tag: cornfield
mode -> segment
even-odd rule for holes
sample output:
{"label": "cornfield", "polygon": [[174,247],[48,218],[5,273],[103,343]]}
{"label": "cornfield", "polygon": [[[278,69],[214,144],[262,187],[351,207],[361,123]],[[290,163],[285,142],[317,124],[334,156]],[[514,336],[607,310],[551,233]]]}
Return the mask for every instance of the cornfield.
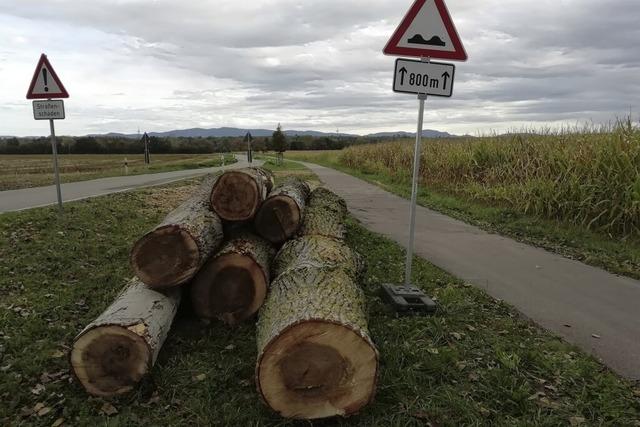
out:
{"label": "cornfield", "polygon": [[[423,146],[420,168],[420,183],[434,190],[489,204],[502,206],[524,213],[568,222],[622,237],[640,234],[640,131],[628,121],[606,131],[591,131],[536,134],[531,133],[489,137],[428,140]],[[413,142],[405,141],[350,147],[341,154],[340,161],[345,166],[368,173],[380,173],[389,175],[399,182],[408,182],[412,170]]]}

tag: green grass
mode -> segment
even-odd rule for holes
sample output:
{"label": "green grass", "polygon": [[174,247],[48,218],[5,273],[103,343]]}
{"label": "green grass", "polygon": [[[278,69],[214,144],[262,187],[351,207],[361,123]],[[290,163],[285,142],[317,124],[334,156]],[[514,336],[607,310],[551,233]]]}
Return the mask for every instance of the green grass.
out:
{"label": "green grass", "polygon": [[[208,326],[194,319],[186,303],[182,308],[151,375],[133,394],[110,401],[119,413],[109,417],[101,413],[105,400],[89,397],[69,376],[66,354],[76,334],[110,304],[130,274],[127,258],[131,242],[154,225],[195,186],[193,181],[68,203],[61,219],[52,207],[0,215],[0,387],[0,425],[50,425],[60,417],[69,425],[230,425],[295,425],[272,414],[260,401],[253,382],[256,353],[253,323],[249,322],[232,331],[215,322]],[[380,283],[401,281],[403,272],[403,249],[351,220],[348,224],[348,243],[365,256],[368,268],[363,284],[368,299],[371,334],[381,353],[381,371],[376,400],[359,415],[346,420],[328,421],[318,425],[378,425],[382,426],[443,425],[566,425],[581,418],[594,425],[640,425],[640,391],[586,355],[521,318],[513,309],[488,297],[480,290],[466,285],[423,260],[416,257],[413,280],[438,299],[440,310],[432,317],[395,317],[378,295]],[[52,410],[41,417],[28,412],[39,402]]]}
{"label": "green grass", "polygon": [[[151,165],[145,165],[143,155],[77,155],[60,154],[58,159],[61,182],[66,183],[108,177],[126,175],[135,175],[221,166],[222,162],[220,154],[159,154],[151,156]],[[53,185],[54,179],[52,161],[52,155],[0,155],[0,191],[49,185]],[[224,153],[225,164],[236,163],[236,157],[230,153]],[[128,173],[125,173],[124,163],[126,157],[128,165]]]}
{"label": "green grass", "polygon": [[[516,239],[613,272],[635,278],[640,280],[640,238],[633,236],[623,238],[600,231],[587,229],[581,225],[524,213],[516,209],[496,203],[487,203],[459,193],[450,193],[427,184],[420,187],[418,203],[453,217],[478,226],[486,230],[509,236]],[[293,152],[285,154],[292,160],[308,161],[330,167],[355,176],[406,198],[410,197],[410,178],[407,171],[390,173],[386,170],[363,167],[348,166],[343,161],[343,151],[322,151],[320,152]]]}
{"label": "green grass", "polygon": [[288,176],[295,176],[301,179],[309,181],[317,181],[316,176],[310,172],[307,168],[300,163],[288,160],[284,160],[280,165],[276,164],[275,158],[263,155],[259,155],[254,158],[264,161],[263,162],[262,166],[270,170],[274,173],[276,184],[280,182]]}

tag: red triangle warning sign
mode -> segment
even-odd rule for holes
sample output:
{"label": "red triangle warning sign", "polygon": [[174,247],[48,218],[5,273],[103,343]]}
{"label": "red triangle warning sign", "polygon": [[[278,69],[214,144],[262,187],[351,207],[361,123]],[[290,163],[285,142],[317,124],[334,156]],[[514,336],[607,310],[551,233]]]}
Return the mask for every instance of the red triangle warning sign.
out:
{"label": "red triangle warning sign", "polygon": [[416,0],[411,8],[387,44],[383,51],[385,55],[402,56],[425,57],[454,60],[467,61],[467,55],[445,4],[443,0]]}
{"label": "red triangle warning sign", "polygon": [[26,97],[28,99],[68,98],[69,95],[47,58],[45,54],[42,54],[39,60]]}

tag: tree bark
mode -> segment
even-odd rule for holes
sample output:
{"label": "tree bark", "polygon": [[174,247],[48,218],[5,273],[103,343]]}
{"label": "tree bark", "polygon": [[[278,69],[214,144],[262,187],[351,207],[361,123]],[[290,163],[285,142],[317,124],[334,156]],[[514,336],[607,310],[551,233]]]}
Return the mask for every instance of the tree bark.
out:
{"label": "tree bark", "polygon": [[[273,269],[277,276],[271,285],[270,292],[260,312],[257,328],[258,359],[256,366],[256,382],[258,390],[266,404],[283,416],[290,418],[313,419],[335,416],[347,416],[357,412],[374,398],[378,371],[378,354],[367,329],[365,296],[357,283],[363,272],[363,260],[339,238],[345,235],[344,224],[346,205],[342,199],[325,189],[319,189],[312,193],[306,215],[302,237],[285,243],[274,260]],[[321,212],[331,218],[322,220]]]}
{"label": "tree bark", "polygon": [[345,223],[347,212],[346,202],[339,196],[325,188],[319,187],[311,193],[300,232],[301,235],[320,235],[337,239],[344,239],[346,236],[346,228]]}
{"label": "tree bark", "polygon": [[208,175],[195,191],[191,197],[168,215],[161,224],[146,234],[134,244],[130,256],[130,263],[136,275],[147,285],[156,288],[161,288],[177,286],[183,284],[191,279],[203,264],[221,243],[223,238],[223,228],[222,223],[218,215],[211,211],[209,205],[209,193],[220,175]]}
{"label": "tree bark", "polygon": [[148,287],[135,277],[110,306],[95,320],[91,323],[76,337],[70,355],[71,368],[80,383],[88,393],[98,396],[114,396],[128,392],[148,373],[156,361],[159,351],[165,340],[174,318],[181,298],[182,288],[173,288],[161,293]]}
{"label": "tree bark", "polygon": [[255,228],[260,235],[274,244],[279,244],[287,240],[297,232],[301,224],[304,213],[307,199],[310,193],[310,188],[306,182],[298,178],[290,178],[282,184],[276,187],[269,195],[258,211],[254,221]]}
{"label": "tree bark", "polygon": [[225,172],[215,184],[212,189],[210,196],[210,203],[213,210],[223,219],[229,221],[245,221],[253,219],[259,208],[266,198],[273,187],[274,183],[273,174],[267,169],[255,167],[241,169]]}
{"label": "tree bark", "polygon": [[378,363],[378,354],[367,330],[364,295],[352,276],[343,269],[325,269],[307,266],[287,270],[272,283],[270,293],[261,311],[257,329],[258,360],[256,370],[256,381],[258,390],[266,404],[284,417],[310,419],[350,415],[357,412],[373,399],[377,379]]}
{"label": "tree bark", "polygon": [[299,268],[303,266],[308,266],[325,269],[343,269],[358,282],[362,277],[365,270],[365,265],[361,255],[352,249],[342,241],[319,235],[310,235],[287,241],[279,251],[272,264],[272,277],[276,277],[282,274],[290,268]]}
{"label": "tree bark", "polygon": [[255,314],[264,302],[270,278],[270,266],[276,251],[269,242],[262,238],[247,232],[242,232],[223,245],[221,249],[209,260],[205,264],[193,280],[191,287],[192,304],[197,315],[204,319],[218,318],[232,327]]}

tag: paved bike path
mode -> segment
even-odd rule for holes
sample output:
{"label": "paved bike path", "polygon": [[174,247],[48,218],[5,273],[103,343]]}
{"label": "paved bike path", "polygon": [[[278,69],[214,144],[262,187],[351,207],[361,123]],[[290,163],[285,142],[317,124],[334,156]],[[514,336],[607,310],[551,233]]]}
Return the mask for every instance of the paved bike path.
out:
{"label": "paved bike path", "polygon": [[[419,206],[416,218],[415,253],[452,274],[483,289],[491,295],[514,306],[523,314],[542,326],[597,357],[618,373],[630,379],[640,380],[640,281],[615,275],[602,270],[499,235],[489,233],[473,226]],[[345,173],[311,163],[304,163],[331,189],[346,199],[352,214],[369,229],[384,235],[405,246],[408,234],[409,201]]]}

